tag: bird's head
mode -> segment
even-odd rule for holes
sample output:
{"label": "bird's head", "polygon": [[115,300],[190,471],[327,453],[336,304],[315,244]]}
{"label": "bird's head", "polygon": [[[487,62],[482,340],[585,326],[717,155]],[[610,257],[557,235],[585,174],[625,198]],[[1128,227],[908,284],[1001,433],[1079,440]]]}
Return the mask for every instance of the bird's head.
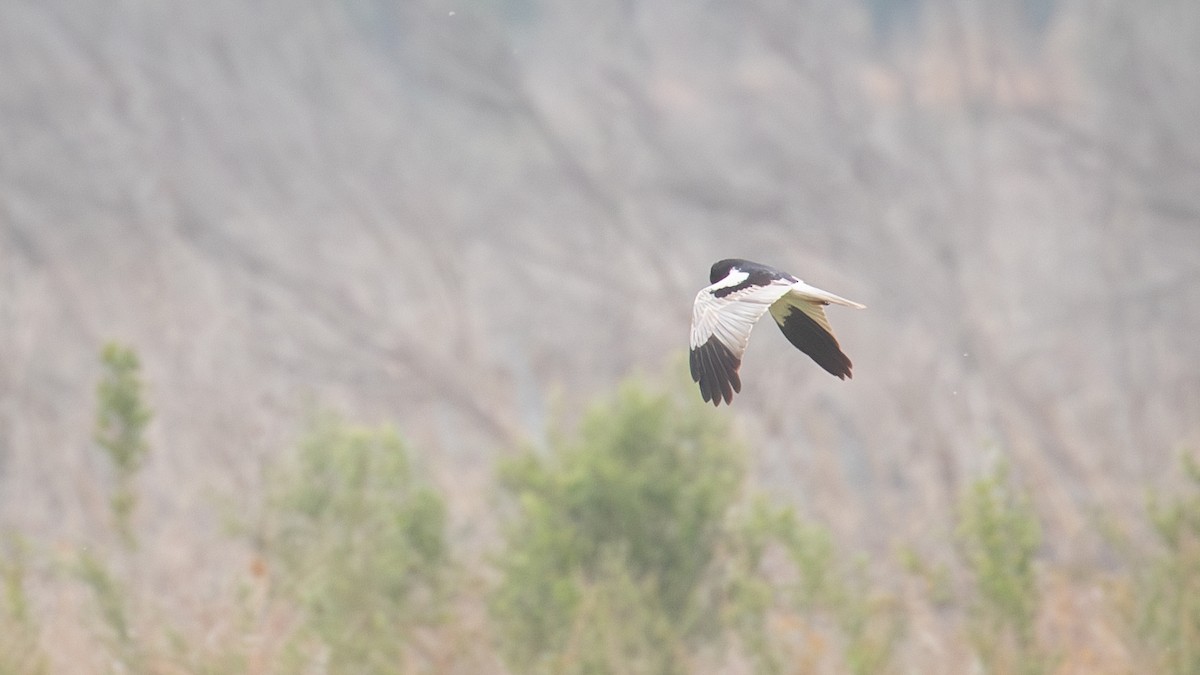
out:
{"label": "bird's head", "polygon": [[714,284],[727,277],[732,269],[736,267],[740,268],[745,266],[746,261],[739,259],[723,259],[713,264],[710,271],[710,284]]}

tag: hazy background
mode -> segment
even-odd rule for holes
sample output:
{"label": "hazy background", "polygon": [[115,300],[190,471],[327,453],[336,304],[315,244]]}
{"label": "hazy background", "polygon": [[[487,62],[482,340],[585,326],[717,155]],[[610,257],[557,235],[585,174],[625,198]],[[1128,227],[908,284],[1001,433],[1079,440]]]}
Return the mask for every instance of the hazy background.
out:
{"label": "hazy background", "polygon": [[362,422],[395,422],[449,496],[455,542],[470,548],[491,538],[489,488],[494,460],[522,442],[538,443],[550,419],[577,413],[632,372],[670,378],[681,372],[693,297],[716,259],[741,256],[781,267],[870,309],[830,311],[830,319],[855,368],[852,382],[832,379],[764,323],[744,361],[742,395],[711,414],[731,417],[751,448],[756,482],[858,547],[884,551],[896,537],[933,542],[951,526],[945,515],[967,482],[999,454],[1036,496],[1054,561],[1095,556],[1090,513],[1130,514],[1200,440],[1200,12],[1194,2],[875,0],[857,2],[715,1],[384,0],[213,2],[0,0],[0,522],[52,545],[100,527],[105,498],[91,478],[104,466],[91,441],[99,345],[116,338],[138,349],[155,417],[138,515],[164,585],[183,593],[223,551],[213,501],[257,499],[264,463],[295,439],[313,408],[335,408]]}

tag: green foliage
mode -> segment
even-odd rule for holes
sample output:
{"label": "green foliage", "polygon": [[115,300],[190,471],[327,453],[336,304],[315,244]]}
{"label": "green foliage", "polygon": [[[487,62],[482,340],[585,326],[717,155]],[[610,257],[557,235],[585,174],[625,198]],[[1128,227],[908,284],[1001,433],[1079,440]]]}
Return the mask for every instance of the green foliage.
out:
{"label": "green foliage", "polygon": [[[795,519],[790,509],[775,509],[761,496],[752,501],[750,508],[735,517],[728,565],[726,594],[730,601],[725,611],[725,621],[739,637],[747,654],[755,663],[760,672],[779,673],[782,658],[773,642],[768,621],[770,614],[779,604],[780,597],[784,595],[773,581],[761,573],[768,552],[786,532],[792,529]],[[810,574],[801,572],[802,579],[812,578]],[[825,570],[817,570],[816,575],[823,575]]]}
{"label": "green foliage", "polygon": [[1149,650],[1155,672],[1166,674],[1200,673],[1200,466],[1194,458],[1184,455],[1183,467],[1192,488],[1188,494],[1164,504],[1155,499],[1150,502],[1149,513],[1159,545],[1159,553],[1134,561],[1134,626],[1138,635]]}
{"label": "green foliage", "polygon": [[933,605],[945,607],[950,606],[955,599],[951,573],[949,567],[944,564],[932,565],[926,560],[912,547],[906,546],[900,550],[899,557],[902,568],[909,573],[923,580],[925,584],[927,597]]}
{"label": "green foliage", "polygon": [[114,577],[104,560],[85,550],[79,555],[74,573],[91,591],[97,603],[101,619],[107,630],[104,639],[110,651],[121,665],[121,670],[127,672],[143,672],[145,657],[141,647],[135,639],[128,606],[129,594],[123,584]]}
{"label": "green foliage", "polygon": [[[865,564],[841,560],[826,528],[802,521],[791,508],[773,508],[761,497],[754,502],[747,518],[735,529],[740,545],[733,550],[738,551],[744,573],[731,576],[733,594],[738,600],[737,626],[742,639],[761,672],[778,672],[784,659],[769,641],[771,634],[761,623],[767,611],[773,609],[830,619],[843,641],[842,655],[844,668],[855,675],[886,672],[902,629],[899,613],[889,598],[872,595]],[[757,573],[767,552],[775,546],[781,549],[793,573],[789,581],[772,580]],[[787,600],[782,605],[777,601],[781,596]]]}
{"label": "green foliage", "polygon": [[[234,613],[203,640],[136,614],[135,551],[109,545],[84,547],[71,570],[90,592],[111,671],[219,673],[255,671],[348,673],[447,672],[468,662],[460,653],[494,642],[514,673],[689,673],[748,664],[761,673],[810,672],[886,673],[895,670],[894,655],[906,627],[904,609],[942,607],[958,602],[952,582],[964,568],[970,579],[968,638],[986,673],[1049,673],[1059,661],[1039,641],[1035,624],[1045,601],[1034,562],[1042,537],[1029,496],[1014,488],[1004,464],[974,483],[960,501],[955,542],[961,564],[930,566],[909,549],[902,549],[902,567],[927,582],[908,607],[874,589],[870,575],[881,570],[840,552],[828,530],[745,490],[745,455],[718,414],[696,401],[690,389],[673,394],[652,392],[634,383],[586,415],[575,435],[555,435],[545,452],[527,451],[500,465],[500,485],[511,500],[494,579],[473,579],[488,589],[488,625],[462,631],[454,625],[482,620],[474,597],[450,590],[462,577],[449,555],[443,499],[418,478],[405,446],[393,430],[356,428],[328,415],[317,419],[295,454],[271,476],[253,573],[253,599],[227,605]],[[1144,664],[1168,675],[1200,671],[1200,463],[1184,458],[1192,489],[1183,497],[1149,505],[1157,549],[1134,560],[1132,575],[1116,580]],[[129,349],[108,345],[95,434],[118,476],[112,508],[125,543],[131,543],[132,480],[145,458],[144,428],[151,417],[141,400],[137,358]],[[49,671],[26,593],[26,551],[15,538],[0,554],[0,675]],[[490,652],[466,673],[495,669]],[[1085,649],[1074,652],[1076,665],[1098,663]],[[110,553],[124,553],[114,568]]]}
{"label": "green foliage", "polygon": [[[830,616],[845,641],[844,660],[852,673],[883,673],[897,635],[895,613],[870,599],[862,567],[840,564],[827,531],[803,522],[788,508],[774,508],[764,498],[744,499],[744,454],[718,416],[691,398],[651,392],[630,383],[609,403],[596,407],[584,418],[577,440],[557,439],[546,457],[530,451],[502,465],[501,484],[514,498],[516,512],[506,531],[506,546],[498,560],[501,579],[490,600],[504,655],[515,672],[592,673],[673,673],[694,671],[697,650],[717,648],[726,636],[737,636],[745,653],[761,672],[781,672],[784,659],[770,624],[771,613],[818,613]],[[790,582],[765,572],[772,552],[791,565]]]}
{"label": "green foliage", "polygon": [[0,549],[0,582],[3,594],[0,598],[0,675],[35,675],[49,672],[45,656],[38,644],[38,628],[32,617],[25,588],[27,547],[23,539],[15,535],[7,536]]}
{"label": "green foliage", "polygon": [[7,538],[6,545],[0,550],[4,555],[0,559],[0,581],[3,585],[3,607],[5,617],[19,624],[28,624],[31,620],[27,598],[24,588],[26,565],[27,546],[22,537],[11,535]]}
{"label": "green foliage", "polygon": [[[131,348],[110,341],[101,351],[103,373],[97,388],[97,409],[94,439],[110,460],[115,481],[110,499],[115,529],[128,554],[136,547],[136,537],[131,525],[131,517],[136,504],[134,481],[150,449],[143,435],[152,415],[143,401],[139,359]],[[105,628],[104,639],[121,671],[139,672],[144,670],[145,654],[135,638],[128,605],[130,596],[125,586],[111,570],[100,546],[84,547],[74,566],[74,574],[91,592]]]}
{"label": "green foliage", "polygon": [[577,588],[579,600],[562,649],[553,660],[549,669],[553,672],[605,673],[614,672],[640,673],[667,673],[684,672],[685,655],[678,631],[663,611],[647,611],[646,600],[657,592],[649,579],[636,580],[622,557],[605,552],[589,576],[579,576]]}
{"label": "green foliage", "polygon": [[972,640],[986,666],[993,672],[1041,673],[1050,670],[1050,660],[1037,643],[1035,627],[1039,596],[1034,560],[1041,541],[1040,527],[1028,497],[1015,491],[1010,485],[1007,466],[1001,462],[992,474],[976,481],[961,502],[958,529],[958,545],[975,583],[975,597],[972,607]]}
{"label": "green foliage", "polygon": [[95,440],[109,458],[114,468],[116,485],[109,500],[118,532],[129,548],[136,546],[130,520],[136,501],[133,481],[150,448],[144,438],[145,428],[153,415],[142,401],[142,384],[139,377],[140,365],[137,355],[131,348],[110,341],[103,349],[101,355],[104,373],[97,389],[97,406]]}
{"label": "green foliage", "polygon": [[885,672],[903,627],[896,606],[888,597],[872,595],[864,560],[848,564],[838,559],[826,529],[797,522],[781,535],[782,541],[790,559],[800,573],[797,594],[801,607],[810,607],[827,612],[832,617],[844,640],[843,656],[846,668],[856,675],[864,675]]}
{"label": "green foliage", "polygon": [[190,675],[220,675],[259,672],[264,661],[260,656],[264,641],[261,635],[261,624],[265,615],[263,605],[253,603],[243,588],[236,600],[236,605],[231,611],[232,616],[222,617],[226,627],[225,631],[207,633],[203,640],[168,625],[162,628],[167,648],[156,654],[162,664],[171,664],[170,672],[186,673]]}
{"label": "green foliage", "polygon": [[298,671],[303,663],[320,658],[331,672],[394,673],[405,663],[418,668],[414,632],[442,621],[449,554],[445,537],[446,513],[441,497],[415,478],[407,451],[394,431],[351,427],[333,417],[320,418],[302,444],[295,464],[274,478],[265,554],[269,566],[274,569],[284,598],[296,604],[302,612],[303,625],[290,649]]}
{"label": "green foliage", "polygon": [[[490,603],[506,656],[517,672],[549,671],[586,673],[623,671],[640,662],[645,667],[635,672],[683,672],[685,645],[716,631],[714,558],[726,538],[724,519],[739,491],[744,472],[742,454],[716,416],[671,396],[649,393],[635,385],[627,385],[612,403],[595,408],[584,418],[577,443],[561,442],[548,459],[529,452],[501,467],[501,483],[515,498],[518,514],[506,532],[507,547],[499,561],[501,581]],[[580,646],[580,640],[596,642],[592,647]],[[617,658],[626,653],[636,656],[629,661]]]}

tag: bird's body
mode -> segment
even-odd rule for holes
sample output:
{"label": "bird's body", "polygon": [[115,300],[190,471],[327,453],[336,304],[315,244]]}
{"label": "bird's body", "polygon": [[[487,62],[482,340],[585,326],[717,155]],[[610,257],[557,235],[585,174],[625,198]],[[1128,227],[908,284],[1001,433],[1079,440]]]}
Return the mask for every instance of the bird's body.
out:
{"label": "bird's body", "polygon": [[865,306],[807,284],[790,274],[768,266],[741,259],[726,259],[713,264],[710,273],[710,285],[697,294],[694,305],[690,344],[690,367],[693,380],[698,383],[704,400],[719,405],[722,400],[729,404],[735,392],[740,392],[741,384],[738,372],[751,330],[759,318],[768,311],[789,341],[827,371],[842,379],[851,377],[851,361],[840,349],[823,310],[824,305],[835,304],[861,309]]}

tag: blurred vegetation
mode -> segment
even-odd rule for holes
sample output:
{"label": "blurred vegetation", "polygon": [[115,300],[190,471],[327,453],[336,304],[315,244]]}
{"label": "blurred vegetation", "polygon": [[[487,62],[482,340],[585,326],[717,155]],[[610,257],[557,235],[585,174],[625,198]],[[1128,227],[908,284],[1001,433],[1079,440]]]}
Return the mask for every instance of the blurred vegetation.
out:
{"label": "blurred vegetation", "polygon": [[[564,674],[733,672],[854,674],[912,672],[915,664],[948,664],[947,656],[922,656],[914,621],[928,629],[930,612],[953,628],[967,657],[953,667],[1007,674],[1086,672],[1200,673],[1200,464],[1185,457],[1188,491],[1172,498],[1153,494],[1148,511],[1152,547],[1127,546],[1128,556],[1106,586],[1112,599],[1095,606],[1100,620],[1123,638],[1128,659],[1118,663],[1047,635],[1061,601],[1040,574],[1041,532],[1032,495],[1019,489],[1004,461],[969,485],[958,505],[953,564],[929,565],[904,541],[897,560],[873,559],[843,552],[827,530],[748,486],[746,452],[726,423],[683,386],[663,391],[634,380],[588,412],[574,431],[554,430],[544,448],[528,448],[498,465],[503,532],[486,565],[467,565],[448,539],[448,509],[395,429],[358,427],[333,414],[318,414],[302,439],[269,469],[265,496],[236,536],[248,548],[249,568],[232,575],[236,594],[223,600],[222,628],[199,635],[139,583],[142,557],[129,513],[114,508],[116,537],[76,547],[66,577],[82,583],[95,607],[88,629],[103,651],[101,671],[116,673],[454,673],[507,671]],[[52,672],[52,635],[30,598],[31,564],[39,583],[54,587],[65,577],[14,532],[0,544],[0,675]],[[135,504],[133,477],[147,450],[141,434],[151,413],[141,394],[136,355],[128,348],[106,347],[96,436],[120,474],[115,504]],[[915,596],[896,584],[898,568],[918,582]]]}
{"label": "blurred vegetation", "polygon": [[718,631],[722,591],[717,556],[731,541],[727,516],[739,494],[744,472],[743,453],[717,418],[668,396],[652,394],[635,385],[627,385],[612,403],[595,408],[584,420],[577,441],[556,439],[546,457],[531,451],[501,466],[501,484],[515,499],[517,514],[507,528],[505,548],[498,560],[502,578],[490,602],[507,658],[517,672],[613,672],[631,654],[639,672],[684,672],[690,648]]}
{"label": "blurred vegetation", "polygon": [[101,353],[103,376],[97,387],[97,406],[95,440],[110,460],[114,470],[115,485],[110,498],[110,504],[118,532],[124,542],[131,548],[137,545],[129,522],[137,500],[133,482],[150,449],[144,437],[145,428],[153,415],[142,401],[142,383],[140,379],[140,361],[132,348],[113,342],[105,345]]}
{"label": "blurred vegetation", "polygon": [[76,575],[92,593],[103,628],[99,636],[112,658],[113,670],[120,672],[142,673],[147,672],[144,646],[133,627],[130,606],[133,600],[128,586],[116,577],[109,560],[85,548],[78,557],[74,571]]}
{"label": "blurred vegetation", "polygon": [[140,360],[132,347],[109,341],[103,348],[100,355],[102,374],[96,390],[97,408],[93,438],[112,465],[113,483],[109,499],[113,531],[121,549],[118,555],[109,551],[104,537],[81,546],[69,570],[90,592],[101,625],[96,632],[111,658],[110,669],[116,672],[147,673],[145,646],[137,637],[133,622],[132,596],[121,572],[127,570],[134,576],[137,537],[132,522],[132,515],[137,502],[135,479],[149,452],[149,446],[143,435],[153,413],[143,399]]}
{"label": "blurred vegetation", "polygon": [[452,569],[446,537],[446,511],[441,497],[417,478],[406,448],[394,430],[353,427],[330,415],[320,417],[302,443],[294,461],[277,474],[272,482],[264,555],[268,569],[273,570],[278,593],[299,607],[300,627],[288,648],[289,670],[305,671],[318,662],[333,672],[394,673],[402,663],[408,673],[422,662],[416,653],[415,632],[445,620],[446,584]]}
{"label": "blurred vegetation", "polygon": [[0,542],[0,635],[0,675],[37,674],[49,672],[46,656],[41,650],[37,639],[39,628],[33,618],[26,589],[28,545],[20,535],[8,534]]}
{"label": "blurred vegetation", "polygon": [[832,545],[829,532],[824,528],[799,522],[791,510],[783,511],[784,522],[779,534],[789,558],[800,573],[793,592],[801,610],[816,610],[829,616],[842,634],[844,642],[843,650],[846,670],[857,675],[888,672],[895,645],[905,627],[895,601],[890,594],[872,589],[872,582],[864,559],[844,560]]}
{"label": "blurred vegetation", "polygon": [[1157,549],[1136,556],[1131,565],[1135,571],[1133,583],[1132,624],[1147,661],[1154,664],[1154,672],[1173,675],[1200,673],[1200,465],[1194,457],[1185,454],[1181,463],[1189,488],[1186,494],[1164,501],[1160,496],[1152,496],[1148,511],[1157,541]]}
{"label": "blurred vegetation", "polygon": [[[771,616],[827,613],[843,636],[846,666],[854,673],[884,672],[897,624],[868,597],[865,573],[840,564],[827,531],[801,521],[790,508],[772,506],[764,496],[747,493],[744,452],[724,423],[695,397],[654,391],[630,382],[610,402],[596,407],[583,419],[577,440],[557,436],[546,453],[529,451],[501,466],[501,482],[517,509],[506,530],[505,545],[497,560],[502,577],[491,598],[491,608],[504,652],[514,672],[591,673],[628,672],[664,673],[695,672],[698,655],[712,657],[713,646],[738,638],[745,653],[763,672],[778,672],[796,657],[781,645],[770,625]],[[765,563],[773,549],[784,569],[770,574]]]}
{"label": "blurred vegetation", "polygon": [[959,546],[974,584],[971,612],[970,638],[989,672],[1033,675],[1050,671],[1052,663],[1039,645],[1036,633],[1039,593],[1034,561],[1042,539],[1040,529],[1030,498],[1012,486],[1007,464],[1000,462],[990,475],[977,479],[962,500],[957,534]]}

